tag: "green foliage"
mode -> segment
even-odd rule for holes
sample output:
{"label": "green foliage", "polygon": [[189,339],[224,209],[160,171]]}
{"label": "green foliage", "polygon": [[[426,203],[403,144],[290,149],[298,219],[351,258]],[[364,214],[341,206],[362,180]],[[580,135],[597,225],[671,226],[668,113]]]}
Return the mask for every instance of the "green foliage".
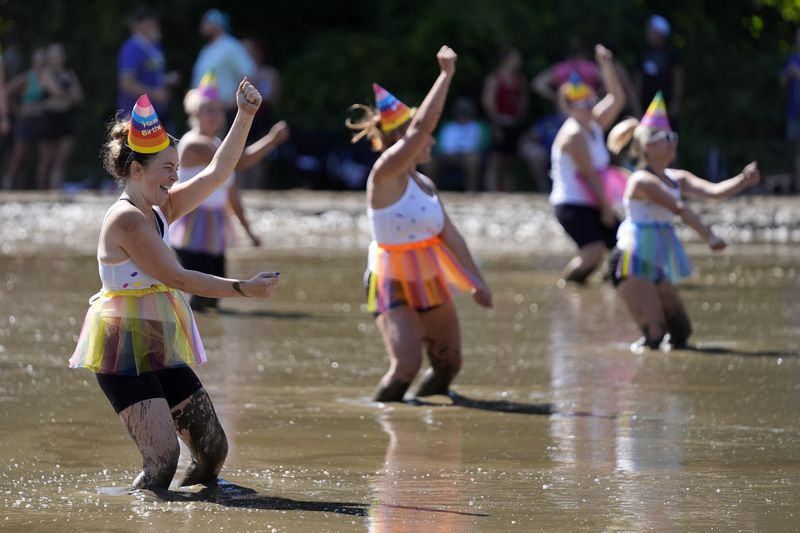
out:
{"label": "green foliage", "polygon": [[[649,14],[657,11],[673,22],[673,42],[679,47],[686,76],[684,103],[681,113],[682,162],[702,173],[708,148],[715,143],[728,155],[731,171],[752,157],[759,157],[767,171],[783,171],[789,167],[790,148],[783,138],[785,94],[776,77],[787,55],[793,48],[795,27],[800,20],[800,0],[604,0],[559,0],[441,0],[422,2],[403,0],[320,2],[309,0],[275,0],[253,9],[253,2],[229,1],[222,6],[231,14],[235,35],[258,35],[271,47],[274,62],[283,75],[284,97],[278,113],[296,127],[341,129],[349,104],[371,102],[371,82],[377,81],[411,105],[420,102],[437,73],[434,53],[442,43],[450,44],[460,56],[452,94],[479,99],[484,78],[493,66],[498,49],[511,43],[523,52],[525,73],[530,77],[562,57],[568,36],[579,35],[586,43],[603,42],[632,71],[643,43],[643,26]],[[58,39],[66,45],[69,63],[79,74],[87,96],[79,125],[80,140],[76,156],[76,178],[100,170],[96,156],[103,139],[104,124],[113,113],[116,91],[116,53],[128,33],[125,21],[133,6],[127,3],[99,0],[36,0],[0,0],[0,37],[16,32],[27,55],[33,47]],[[215,2],[188,0],[153,0],[148,3],[162,13],[163,43],[169,67],[181,71],[186,82],[202,41],[197,32],[199,17]],[[549,110],[549,103],[531,98],[531,119]],[[178,93],[171,109],[176,124],[184,124]]]}

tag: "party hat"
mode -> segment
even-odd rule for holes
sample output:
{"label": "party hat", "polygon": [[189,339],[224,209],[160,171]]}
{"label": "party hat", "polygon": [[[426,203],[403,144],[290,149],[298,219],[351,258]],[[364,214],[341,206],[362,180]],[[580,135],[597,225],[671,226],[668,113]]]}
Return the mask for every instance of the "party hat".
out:
{"label": "party hat", "polygon": [[582,79],[576,71],[572,71],[569,79],[565,84],[565,95],[568,101],[573,102],[591,98],[593,94],[591,89]]}
{"label": "party hat", "polygon": [[656,129],[671,130],[671,127],[668,118],[666,106],[662,92],[659,90],[648,107],[643,117],[640,122],[640,125]]}
{"label": "party hat", "polygon": [[219,93],[216,74],[213,70],[209,70],[204,74],[199,83],[197,89],[199,95],[210,100],[219,100]]}
{"label": "party hat", "polygon": [[380,114],[380,124],[382,132],[388,132],[405,123],[412,116],[412,110],[393,95],[376,83],[373,83],[373,89],[378,110]]}
{"label": "party hat", "polygon": [[135,152],[149,154],[160,152],[169,146],[170,141],[147,95],[146,94],[139,97],[135,104],[132,112],[127,144]]}

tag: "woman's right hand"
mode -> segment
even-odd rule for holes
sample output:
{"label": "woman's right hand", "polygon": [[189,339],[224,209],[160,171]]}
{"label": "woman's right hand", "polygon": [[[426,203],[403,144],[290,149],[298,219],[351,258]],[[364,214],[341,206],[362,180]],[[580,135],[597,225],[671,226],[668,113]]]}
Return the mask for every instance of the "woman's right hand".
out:
{"label": "woman's right hand", "polygon": [[241,289],[248,297],[265,298],[271,298],[275,293],[279,279],[279,272],[261,272],[241,285]]}
{"label": "woman's right hand", "polygon": [[443,72],[448,75],[452,76],[455,71],[455,64],[457,59],[457,55],[454,50],[444,44],[438,52],[436,57],[441,70]]}
{"label": "woman's right hand", "polygon": [[727,243],[716,235],[712,233],[710,237],[708,238],[707,243],[711,250],[716,251],[722,251],[727,247]]}

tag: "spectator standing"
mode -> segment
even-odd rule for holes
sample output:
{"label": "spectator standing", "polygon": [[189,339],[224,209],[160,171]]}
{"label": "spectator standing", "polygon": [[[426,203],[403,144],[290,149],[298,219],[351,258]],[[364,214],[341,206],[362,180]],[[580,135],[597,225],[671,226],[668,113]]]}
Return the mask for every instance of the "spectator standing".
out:
{"label": "spectator standing", "polygon": [[683,71],[678,50],[670,43],[671,25],[665,18],[659,15],[652,15],[648,20],[645,30],[646,46],[640,59],[636,79],[636,83],[639,100],[634,107],[634,112],[638,115],[642,107],[642,102],[651,102],[660,89],[669,111],[669,119],[673,127],[677,132],[683,89]]}
{"label": "spectator standing", "polygon": [[230,124],[236,112],[236,102],[235,97],[237,89],[242,78],[253,76],[256,70],[255,64],[240,41],[230,34],[230,20],[228,14],[216,9],[210,9],[202,16],[200,27],[200,34],[209,42],[201,50],[193,67],[192,76],[192,86],[197,87],[205,73],[212,72],[216,75],[220,99]]}
{"label": "spectator standing", "polygon": [[480,191],[482,159],[484,151],[487,146],[488,129],[485,124],[476,119],[476,108],[472,101],[465,97],[457,99],[453,107],[453,120],[447,121],[442,127],[437,137],[438,150],[433,159],[431,167],[434,181],[441,187],[444,171],[449,168],[457,168],[461,174],[463,189],[467,191]]}
{"label": "spectator standing", "polygon": [[792,174],[792,180],[790,188],[790,192],[800,192],[800,28],[795,33],[795,49],[785,62],[780,74],[781,81],[787,90],[787,103],[786,112],[787,126],[786,130],[788,139],[794,144],[794,154]]}
{"label": "spectator standing", "polygon": [[52,43],[47,47],[46,58],[47,66],[42,77],[42,85],[45,95],[41,124],[40,155],[37,170],[37,188],[42,189],[59,189],[64,179],[67,163],[73,149],[75,133],[75,110],[82,101],[83,93],[76,73],[65,66],[65,52],[61,43]]}
{"label": "spectator standing", "polygon": [[501,51],[499,66],[485,79],[482,98],[483,107],[491,123],[494,142],[487,169],[486,188],[491,191],[499,190],[510,191],[514,190],[515,168],[519,141],[528,104],[527,82],[521,70],[522,60],[520,52],[514,47]]}
{"label": "spectator standing", "polygon": [[168,123],[167,113],[171,87],[180,80],[180,75],[174,71],[167,73],[165,60],[160,43],[162,34],[158,14],[150,8],[142,7],[134,12],[130,20],[131,35],[122,46],[118,54],[118,95],[117,108],[123,117],[129,116],[136,100],[142,93],[147,93],[155,109],[163,121]]}

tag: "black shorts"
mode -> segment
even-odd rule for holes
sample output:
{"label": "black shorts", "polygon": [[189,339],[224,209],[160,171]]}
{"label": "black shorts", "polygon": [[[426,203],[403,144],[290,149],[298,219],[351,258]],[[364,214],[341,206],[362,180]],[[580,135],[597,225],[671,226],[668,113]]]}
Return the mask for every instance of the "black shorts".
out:
{"label": "black shorts", "polygon": [[616,236],[620,221],[616,221],[613,227],[606,226],[602,222],[600,210],[596,208],[584,205],[566,204],[555,205],[555,211],[557,219],[567,233],[580,248],[598,241],[603,242],[606,248],[610,250],[616,246]]}
{"label": "black shorts", "polygon": [[137,376],[131,376],[96,373],[98,383],[115,410],[117,414],[134,404],[145,400],[157,398],[165,398],[170,408],[179,404],[202,388],[202,384],[192,369],[187,366],[183,366],[141,373]]}
{"label": "black shorts", "polygon": [[73,136],[75,132],[75,112],[71,110],[66,111],[46,111],[42,114],[40,130],[41,138],[49,140],[55,140],[60,138]]}
{"label": "black shorts", "polygon": [[15,123],[14,132],[16,138],[21,141],[26,142],[32,142],[39,139],[41,127],[41,116],[25,116],[23,117],[18,117]]}
{"label": "black shorts", "polygon": [[515,154],[518,149],[519,142],[523,129],[521,125],[517,125],[513,126],[501,126],[500,129],[501,132],[499,138],[495,138],[492,148],[492,151],[504,154]]}

